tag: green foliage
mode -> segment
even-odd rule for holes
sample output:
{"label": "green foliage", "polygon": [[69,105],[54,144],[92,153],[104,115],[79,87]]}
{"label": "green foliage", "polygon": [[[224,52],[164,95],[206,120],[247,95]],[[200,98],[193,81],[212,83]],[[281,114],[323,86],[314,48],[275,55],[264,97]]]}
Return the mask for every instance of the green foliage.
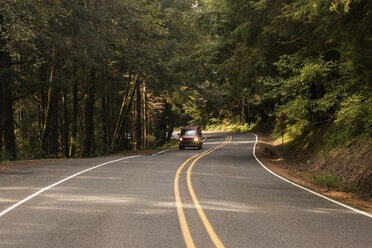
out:
{"label": "green foliage", "polygon": [[230,132],[247,132],[251,130],[254,126],[253,124],[251,125],[247,124],[239,124],[226,122],[224,123],[217,123],[208,125],[205,129],[207,131],[211,131]]}
{"label": "green foliage", "polygon": [[[372,130],[371,89],[372,68],[371,19],[372,2],[367,0],[338,1],[314,0],[279,1],[273,0],[240,1],[232,0],[175,1],[171,0],[127,0],[73,1],[69,0],[47,1],[18,0],[1,2],[0,11],[3,21],[1,28],[2,51],[6,51],[11,56],[15,75],[12,87],[15,101],[14,106],[17,141],[19,153],[43,156],[57,142],[55,154],[66,152],[69,141],[74,156],[79,156],[90,142],[92,153],[103,154],[109,150],[130,148],[134,143],[136,129],[142,129],[140,119],[153,121],[142,135],[153,145],[165,142],[167,133],[178,125],[197,125],[225,131],[244,131],[262,125],[272,128],[274,121],[276,134],[281,136],[282,128],[276,118],[284,113],[289,117],[284,123],[287,138],[296,141],[322,130],[322,145],[330,147],[370,135]],[[140,93],[146,90],[145,105],[135,109],[136,81],[140,82]],[[77,120],[72,121],[72,113],[78,99]],[[92,111],[94,126],[87,128],[87,120]],[[145,118],[139,113],[142,107],[147,110]],[[88,99],[93,99],[93,105],[88,112]],[[1,64],[0,74],[9,69]],[[68,112],[66,121],[61,115]],[[88,139],[89,133],[93,133],[94,138]]]}
{"label": "green foliage", "polygon": [[362,135],[367,137],[372,135],[372,98],[359,93],[360,94],[355,94],[345,99],[340,105],[340,110],[336,113],[336,117],[335,122],[336,126],[344,130],[342,131],[352,136],[358,136]]}
{"label": "green foliage", "polygon": [[[177,62],[187,55],[195,42],[196,35],[192,32],[192,21],[186,15],[193,12],[192,1],[185,2],[161,0],[151,1],[137,0],[131,1],[123,0],[75,1],[67,0],[49,1],[45,0],[35,1],[26,0],[6,1],[0,3],[0,19],[1,51],[6,51],[11,55],[16,78],[12,83],[14,98],[15,119],[16,133],[19,156],[25,157],[60,156],[74,156],[104,154],[110,151],[130,148],[134,139],[147,139],[142,146],[160,142],[153,140],[154,130],[164,131],[171,127],[161,124],[164,114],[161,106],[165,101],[174,102],[173,93],[181,85],[176,68]],[[176,118],[172,111],[167,111],[167,119]],[[139,95],[142,99],[137,101],[143,105],[137,107],[134,103]],[[141,130],[141,134],[136,135],[137,129],[145,129],[151,133]],[[145,116],[137,110],[147,110]],[[0,73],[4,72],[1,64]],[[132,114],[135,107],[137,111]]]}
{"label": "green foliage", "polygon": [[326,174],[328,175],[320,176],[315,176],[317,175],[312,176],[312,182],[321,186],[324,187],[328,188],[328,189],[337,187],[338,186],[342,183],[343,183],[343,180],[332,174]]}

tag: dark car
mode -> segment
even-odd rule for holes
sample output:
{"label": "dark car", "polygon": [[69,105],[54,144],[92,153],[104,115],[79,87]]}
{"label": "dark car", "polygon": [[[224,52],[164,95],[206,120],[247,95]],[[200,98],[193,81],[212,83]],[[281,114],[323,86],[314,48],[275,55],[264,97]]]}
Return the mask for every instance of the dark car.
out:
{"label": "dark car", "polygon": [[179,136],[179,149],[181,150],[185,148],[186,147],[197,147],[198,149],[202,149],[203,143],[203,139],[201,129],[200,127],[182,127]]}

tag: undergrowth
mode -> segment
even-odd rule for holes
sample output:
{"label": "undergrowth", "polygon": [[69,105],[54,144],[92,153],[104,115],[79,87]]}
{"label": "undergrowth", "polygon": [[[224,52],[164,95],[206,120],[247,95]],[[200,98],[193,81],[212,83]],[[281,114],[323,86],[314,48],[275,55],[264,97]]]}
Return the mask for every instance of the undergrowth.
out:
{"label": "undergrowth", "polygon": [[247,124],[243,124],[231,123],[228,122],[224,123],[208,125],[205,129],[205,131],[211,131],[228,132],[246,132],[250,131],[253,127],[254,125]]}
{"label": "undergrowth", "polygon": [[332,174],[328,174],[326,175],[321,176],[313,175],[312,178],[312,182],[323,187],[325,187],[329,189],[331,188],[335,188],[339,186],[342,182],[343,184],[343,180]]}
{"label": "undergrowth", "polygon": [[[312,182],[326,188],[336,188],[339,190],[349,190],[360,193],[363,198],[372,199],[372,139],[368,132],[355,134],[342,126],[330,121],[321,124],[316,127],[312,126],[294,125],[288,125],[284,137],[284,143],[280,149],[285,156],[290,156],[307,162],[307,170],[312,176]],[[272,135],[273,140],[280,144],[281,142],[281,130],[277,125]]]}

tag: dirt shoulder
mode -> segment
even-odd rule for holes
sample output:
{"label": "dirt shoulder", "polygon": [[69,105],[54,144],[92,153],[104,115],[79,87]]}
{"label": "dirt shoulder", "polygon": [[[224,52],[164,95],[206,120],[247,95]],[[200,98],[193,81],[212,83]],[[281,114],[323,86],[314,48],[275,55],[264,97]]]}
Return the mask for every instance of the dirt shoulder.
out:
{"label": "dirt shoulder", "polygon": [[322,187],[313,183],[312,178],[313,175],[308,171],[308,167],[309,167],[305,161],[301,161],[293,157],[289,154],[284,154],[280,149],[280,144],[274,143],[271,139],[269,134],[258,133],[259,141],[256,148],[256,155],[266,166],[276,173],[298,184],[306,187],[314,191],[341,202],[367,212],[372,213],[372,202],[366,200],[360,199],[360,195],[356,193],[344,192],[339,191]]}
{"label": "dirt shoulder", "polygon": [[[3,173],[17,171],[26,168],[34,166],[38,166],[53,162],[67,160],[64,158],[58,158],[54,159],[48,159],[28,160],[24,160],[14,161],[4,162],[0,163],[0,173]],[[163,150],[159,149],[148,149],[146,150],[127,151],[123,152],[114,154],[107,155],[110,156],[125,156],[146,155],[153,155]]]}

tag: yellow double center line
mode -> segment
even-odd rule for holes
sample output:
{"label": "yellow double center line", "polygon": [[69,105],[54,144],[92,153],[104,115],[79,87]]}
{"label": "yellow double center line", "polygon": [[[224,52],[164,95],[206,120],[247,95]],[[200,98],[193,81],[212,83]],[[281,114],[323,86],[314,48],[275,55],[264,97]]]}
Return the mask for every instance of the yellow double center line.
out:
{"label": "yellow double center line", "polygon": [[196,209],[203,223],[205,228],[216,247],[220,248],[224,247],[223,243],[221,242],[207,218],[196,196],[192,185],[191,176],[192,170],[196,162],[201,158],[224,146],[230,142],[233,136],[228,136],[226,140],[221,144],[215,147],[211,148],[200,154],[195,155],[186,160],[177,170],[174,182],[174,188],[176,204],[177,211],[182,232],[187,248],[196,248],[194,243],[185,217],[180,195],[179,190],[179,179],[182,169],[187,165],[189,161],[193,160],[187,171],[187,183],[188,189],[194,203]]}

